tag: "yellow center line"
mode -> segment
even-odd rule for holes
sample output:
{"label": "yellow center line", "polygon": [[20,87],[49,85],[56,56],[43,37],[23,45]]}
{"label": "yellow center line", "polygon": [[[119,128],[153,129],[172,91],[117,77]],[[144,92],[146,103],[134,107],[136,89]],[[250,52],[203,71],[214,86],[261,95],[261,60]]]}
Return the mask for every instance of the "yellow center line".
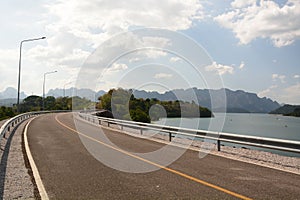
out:
{"label": "yellow center line", "polygon": [[234,192],[218,186],[199,179],[194,177],[178,171],[161,165],[153,162],[151,161],[135,155],[123,150],[110,145],[105,143],[101,141],[86,135],[68,126],[63,123],[58,119],[58,115],[56,115],[55,118],[56,121],[62,126],[68,129],[77,134],[85,137],[95,142],[117,151],[124,154],[152,165],[158,167],[162,169],[178,175],[185,178],[190,180],[201,184],[215,189],[223,192],[238,198],[246,200],[251,200],[251,198],[244,196]]}

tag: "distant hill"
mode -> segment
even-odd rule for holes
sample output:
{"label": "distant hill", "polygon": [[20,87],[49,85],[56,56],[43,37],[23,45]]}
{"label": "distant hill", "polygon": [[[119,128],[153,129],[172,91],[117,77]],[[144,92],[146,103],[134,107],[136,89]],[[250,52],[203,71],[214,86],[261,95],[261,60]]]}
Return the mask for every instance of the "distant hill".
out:
{"label": "distant hill", "polygon": [[16,98],[9,98],[7,99],[0,99],[0,106],[11,107],[13,107],[14,104],[16,104],[17,100]]}
{"label": "distant hill", "polygon": [[[50,89],[46,95],[47,96],[54,96],[55,98],[65,96],[78,96],[83,98],[84,97],[89,100],[94,101],[100,96],[101,96],[106,93],[105,91],[101,90],[97,92],[94,91],[90,89],[79,89],[73,88],[65,89],[61,89],[58,88],[54,89]],[[0,106],[6,106],[10,107],[17,103],[17,91],[15,88],[9,87],[2,92],[0,92]],[[23,91],[20,95],[20,101],[21,101],[27,97],[27,96]]]}
{"label": "distant hill", "polygon": [[54,96],[55,98],[65,96],[74,96],[85,97],[85,98],[90,100],[93,101],[97,100],[98,97],[101,96],[106,93],[105,91],[101,90],[97,92],[94,91],[90,89],[79,89],[72,87],[73,88],[65,89],[65,92],[64,89],[55,88],[57,89],[50,89],[46,95],[47,96]]}
{"label": "distant hill", "polygon": [[292,116],[297,115],[293,113],[298,113],[300,108],[300,105],[291,105],[287,104],[283,106],[270,112],[270,114],[275,114],[290,115],[294,115]]}
{"label": "distant hill", "polygon": [[[17,92],[18,92],[15,88],[9,87],[4,90],[5,91],[0,92],[0,106],[12,107],[15,103],[16,105],[17,99]],[[20,95],[20,100],[21,100],[27,97],[27,95],[23,92],[21,92]]]}
{"label": "distant hill", "polygon": [[[3,92],[0,92],[0,99],[15,99],[17,98],[17,94],[18,92],[15,88],[11,87],[6,88]],[[21,92],[20,95],[20,99],[23,99],[27,97],[27,95],[23,92]]]}
{"label": "distant hill", "polygon": [[[201,106],[211,109],[211,102],[210,93],[215,97],[214,102],[215,107],[213,111],[216,112],[220,112],[224,111],[231,112],[242,112],[249,113],[247,112],[256,113],[267,113],[280,107],[279,103],[270,99],[265,97],[263,98],[258,97],[256,93],[251,93],[240,90],[234,91],[227,89],[212,90],[204,89],[191,88],[186,90],[180,89],[164,92],[166,93],[161,94],[157,92],[148,92],[143,90],[141,91],[135,90],[133,95],[137,98],[145,98],[143,99],[152,98],[156,98],[162,101],[173,101],[178,99],[185,101],[191,101],[191,94],[195,94],[200,105]],[[224,101],[222,93],[226,93],[227,103],[226,108],[222,107],[217,105],[222,105],[223,100]]]}
{"label": "distant hill", "polygon": [[[198,101],[202,107],[206,107],[212,110],[211,105],[211,101],[210,94],[214,95],[214,103],[215,107],[212,112],[223,112],[248,113],[248,112],[255,113],[268,113],[275,110],[281,106],[277,102],[265,97],[263,98],[258,97],[256,93],[251,93],[240,90],[234,91],[227,89],[212,90],[204,89],[191,88],[189,89],[179,89],[168,91],[162,94],[157,92],[150,92],[142,90],[134,90],[134,97],[139,98],[148,99],[155,98],[161,101],[173,101],[180,100],[184,101],[191,102],[191,94],[195,94]],[[74,88],[62,89],[57,88],[55,89],[50,89],[46,96],[62,97],[63,96],[75,96],[84,97],[92,101],[96,101],[99,96],[101,96],[107,92],[101,90],[97,92],[90,89],[78,89]],[[0,93],[0,99],[6,99],[1,102],[0,100],[0,105],[11,105],[15,103],[17,95],[17,90],[13,88],[9,87],[4,91]],[[226,108],[221,106],[224,100],[222,95],[225,91],[227,99],[227,103]],[[22,99],[26,98],[26,94],[22,92],[20,96]]]}

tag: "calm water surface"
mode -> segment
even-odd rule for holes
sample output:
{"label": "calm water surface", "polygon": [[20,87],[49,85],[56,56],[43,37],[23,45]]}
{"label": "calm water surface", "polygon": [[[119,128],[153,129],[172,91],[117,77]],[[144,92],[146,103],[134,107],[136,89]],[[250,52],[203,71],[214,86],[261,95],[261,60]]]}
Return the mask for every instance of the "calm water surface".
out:
{"label": "calm water surface", "polygon": [[[170,126],[189,128],[203,130],[217,131],[222,132],[239,134],[257,136],[275,138],[292,140],[296,141],[300,141],[300,118],[277,115],[261,114],[248,114],[227,113],[229,114],[221,113],[216,113],[214,118],[165,118],[153,123],[158,124],[162,124]],[[295,154],[289,153],[283,153],[286,155],[290,155],[295,156]],[[272,150],[271,152],[277,153]]]}
{"label": "calm water surface", "polygon": [[[153,123],[161,124],[165,124],[171,126],[178,126],[188,128],[194,128],[198,127],[198,129],[202,130],[219,131],[223,132],[241,134],[257,136],[276,138],[283,139],[296,140],[300,141],[300,118],[277,115],[261,114],[239,114],[231,113],[227,114],[221,113],[216,113],[214,118],[165,118]],[[215,123],[220,125],[216,126],[211,126]],[[224,120],[224,126],[221,125]]]}

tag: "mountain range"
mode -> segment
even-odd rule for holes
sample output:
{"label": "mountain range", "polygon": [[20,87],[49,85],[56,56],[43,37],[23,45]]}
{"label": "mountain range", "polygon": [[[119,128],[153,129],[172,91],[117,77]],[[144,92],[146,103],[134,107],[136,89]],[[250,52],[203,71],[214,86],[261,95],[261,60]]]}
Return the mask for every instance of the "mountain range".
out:
{"label": "mountain range", "polygon": [[[155,98],[162,101],[172,101],[179,100],[191,102],[192,100],[191,96],[194,96],[198,99],[194,99],[195,102],[199,102],[200,106],[206,107],[212,110],[212,102],[211,95],[213,98],[213,103],[214,107],[212,111],[215,112],[221,112],[250,113],[268,113],[280,107],[279,103],[270,99],[265,97],[261,98],[256,95],[258,94],[246,92],[241,90],[234,91],[229,89],[220,89],[216,90],[210,89],[203,89],[191,88],[189,89],[178,89],[167,91],[164,93],[152,92],[141,90],[134,90],[133,94],[136,98],[140,98],[147,99]],[[97,92],[90,89],[79,89],[75,88],[63,89],[55,88],[57,89],[50,89],[46,96],[62,97],[60,96],[77,96],[84,97],[91,100],[91,101],[95,101],[98,97],[106,93],[105,91],[101,90]],[[6,90],[0,93],[0,105],[3,105],[4,100],[6,105],[11,101],[16,102],[16,98],[17,90],[13,88],[7,88]],[[20,95],[22,100],[27,95],[22,92]],[[226,95],[226,104],[224,104],[224,92]],[[13,98],[8,101],[7,98]]]}
{"label": "mountain range", "polygon": [[[3,92],[0,92],[0,99],[16,99],[17,97],[17,91],[16,89],[12,87],[10,87],[6,88]],[[20,98],[22,99],[26,97],[27,95],[23,92],[20,93]]]}
{"label": "mountain range", "polygon": [[[191,101],[192,97],[190,96],[196,96],[196,101],[199,102],[200,106],[206,107],[212,110],[212,102],[211,95],[213,98],[213,106],[214,104],[213,112],[220,112],[249,113],[268,113],[280,107],[280,104],[277,102],[265,97],[261,98],[256,95],[258,94],[246,92],[241,90],[233,91],[229,89],[220,89],[216,90],[210,89],[211,90],[205,89],[190,88],[185,90],[183,89],[179,89],[168,91],[162,94],[155,92],[140,91],[136,90],[134,92],[134,96],[137,98],[156,98],[162,101],[173,101],[179,99],[185,101]],[[224,102],[224,92],[226,95],[226,105]]]}
{"label": "mountain range", "polygon": [[[13,107],[11,106],[14,106],[12,105],[17,103],[17,91],[16,89],[12,87],[9,87],[4,90],[5,91],[0,92],[0,106]],[[23,99],[27,97],[27,95],[23,92],[21,92],[20,95],[20,99]]]}
{"label": "mountain range", "polygon": [[84,97],[92,101],[96,101],[98,97],[99,97],[106,93],[105,91],[101,90],[97,92],[94,91],[90,89],[78,89],[74,87],[71,88],[63,90],[65,89],[61,89],[58,88],[54,89],[50,89],[47,94],[46,96],[54,96],[55,98],[65,96],[77,96]]}

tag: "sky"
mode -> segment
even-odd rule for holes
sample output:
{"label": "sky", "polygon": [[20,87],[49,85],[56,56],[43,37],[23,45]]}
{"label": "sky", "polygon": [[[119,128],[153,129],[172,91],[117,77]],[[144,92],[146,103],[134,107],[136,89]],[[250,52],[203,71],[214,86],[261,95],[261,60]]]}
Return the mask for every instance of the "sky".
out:
{"label": "sky", "polygon": [[[0,5],[0,71],[0,92],[9,87],[17,88],[19,53],[20,41],[27,39],[45,37],[47,39],[23,43],[22,52],[21,90],[29,95],[33,94],[42,95],[44,73],[57,70],[56,73],[46,75],[46,90],[58,88],[85,87],[96,90],[107,90],[114,87],[119,87],[163,91],[190,87],[207,88],[218,88],[225,87],[231,89],[257,93],[261,97],[268,97],[281,103],[300,104],[300,0],[261,1],[249,0],[168,0],[164,1],[158,0],[145,1],[129,0],[125,1],[95,0],[26,0],[1,0]],[[93,68],[88,68],[93,61]]]}

